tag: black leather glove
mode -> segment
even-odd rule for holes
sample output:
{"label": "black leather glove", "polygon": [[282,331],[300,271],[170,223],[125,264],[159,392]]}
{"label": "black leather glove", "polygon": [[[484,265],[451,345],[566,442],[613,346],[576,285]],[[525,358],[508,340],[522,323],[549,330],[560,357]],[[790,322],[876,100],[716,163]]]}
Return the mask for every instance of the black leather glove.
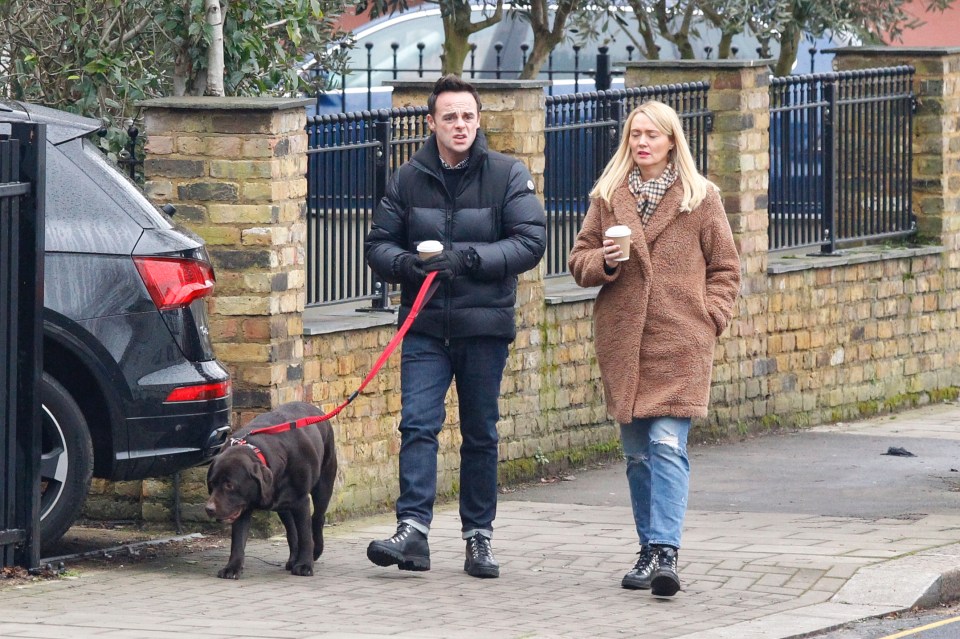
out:
{"label": "black leather glove", "polygon": [[423,270],[428,272],[437,271],[436,280],[448,280],[468,273],[475,268],[479,260],[478,256],[473,248],[462,250],[445,250],[440,254],[422,262]]}
{"label": "black leather glove", "polygon": [[412,253],[406,253],[397,258],[395,265],[396,273],[402,281],[408,282],[418,286],[423,282],[427,275],[423,267],[423,263],[417,255]]}

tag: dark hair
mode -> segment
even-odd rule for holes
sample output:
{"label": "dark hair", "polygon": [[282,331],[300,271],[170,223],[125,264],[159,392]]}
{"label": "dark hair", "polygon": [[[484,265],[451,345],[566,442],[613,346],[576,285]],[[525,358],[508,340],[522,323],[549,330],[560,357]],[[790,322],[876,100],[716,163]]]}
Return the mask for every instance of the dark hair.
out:
{"label": "dark hair", "polygon": [[432,115],[434,114],[436,102],[439,95],[446,92],[467,92],[471,94],[477,103],[478,114],[481,109],[481,103],[479,95],[475,87],[458,76],[453,74],[448,74],[439,78],[436,82],[432,92],[427,101],[428,112]]}

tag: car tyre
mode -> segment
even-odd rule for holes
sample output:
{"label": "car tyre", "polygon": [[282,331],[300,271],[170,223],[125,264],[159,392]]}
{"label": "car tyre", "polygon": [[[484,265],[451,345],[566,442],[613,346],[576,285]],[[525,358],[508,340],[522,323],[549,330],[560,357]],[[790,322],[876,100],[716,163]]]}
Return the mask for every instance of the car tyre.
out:
{"label": "car tyre", "polygon": [[49,374],[43,373],[40,387],[42,434],[40,504],[40,536],[42,545],[46,547],[60,539],[67,531],[80,514],[91,484],[94,458],[91,438],[86,420],[77,403],[66,389]]}

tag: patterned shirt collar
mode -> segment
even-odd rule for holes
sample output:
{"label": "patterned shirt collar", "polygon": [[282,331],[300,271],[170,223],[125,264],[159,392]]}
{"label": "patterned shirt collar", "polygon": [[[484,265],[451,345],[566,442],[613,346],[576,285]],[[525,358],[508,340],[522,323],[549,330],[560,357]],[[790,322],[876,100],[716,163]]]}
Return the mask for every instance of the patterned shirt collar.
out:
{"label": "patterned shirt collar", "polygon": [[469,162],[469,156],[454,166],[449,165],[442,156],[439,156],[440,162],[443,169],[450,170],[458,170],[466,168]]}

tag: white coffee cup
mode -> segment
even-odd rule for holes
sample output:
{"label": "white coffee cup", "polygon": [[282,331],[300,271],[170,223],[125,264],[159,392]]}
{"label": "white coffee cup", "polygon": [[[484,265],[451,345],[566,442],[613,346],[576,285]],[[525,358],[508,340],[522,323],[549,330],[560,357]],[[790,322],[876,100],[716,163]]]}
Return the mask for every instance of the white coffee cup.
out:
{"label": "white coffee cup", "polygon": [[605,233],[605,237],[614,240],[618,245],[623,253],[622,257],[616,259],[615,261],[629,261],[631,234],[631,230],[628,226],[622,225],[617,225],[607,229]]}
{"label": "white coffee cup", "polygon": [[417,247],[420,259],[425,260],[440,254],[443,250],[443,246],[441,242],[434,240],[427,240],[419,243]]}

